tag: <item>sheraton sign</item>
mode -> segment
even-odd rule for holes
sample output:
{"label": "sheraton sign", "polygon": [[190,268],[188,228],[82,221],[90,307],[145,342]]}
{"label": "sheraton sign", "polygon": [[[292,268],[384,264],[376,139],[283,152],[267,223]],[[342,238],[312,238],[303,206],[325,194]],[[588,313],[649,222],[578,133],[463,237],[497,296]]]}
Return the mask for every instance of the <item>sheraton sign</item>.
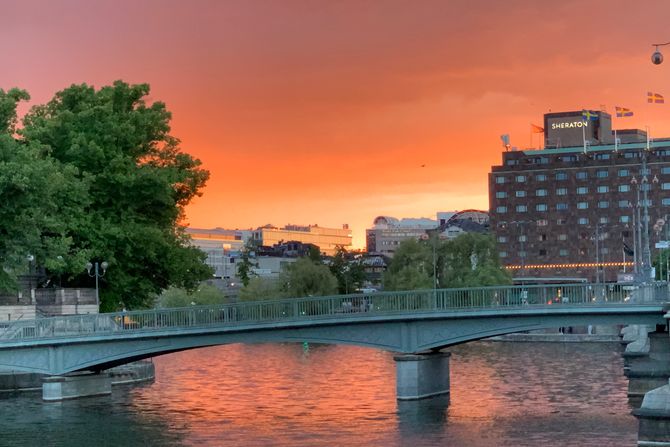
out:
{"label": "sheraton sign", "polygon": [[576,128],[589,127],[587,121],[573,121],[571,122],[559,122],[557,123],[555,122],[551,124],[551,129],[554,130],[559,129]]}

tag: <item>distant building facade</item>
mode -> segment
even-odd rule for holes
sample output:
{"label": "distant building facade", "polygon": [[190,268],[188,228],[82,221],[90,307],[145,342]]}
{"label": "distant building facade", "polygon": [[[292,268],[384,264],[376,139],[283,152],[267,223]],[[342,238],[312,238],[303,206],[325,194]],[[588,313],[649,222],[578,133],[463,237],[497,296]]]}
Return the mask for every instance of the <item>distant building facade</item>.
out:
{"label": "distant building facade", "polygon": [[440,237],[452,239],[465,232],[488,232],[488,212],[477,210],[463,210],[465,211],[443,212],[437,213],[437,219],[421,218],[407,218],[399,219],[387,216],[379,216],[374,219],[372,228],[366,229],[366,246],[368,253],[374,253],[386,256],[392,257],[400,243],[407,239],[418,239],[432,231],[440,231]]}
{"label": "distant building facade", "polygon": [[245,244],[252,236],[252,230],[230,230],[219,228],[210,229],[188,228],[185,230],[191,238],[193,245],[198,247],[207,254],[206,264],[214,268],[214,278],[231,279],[236,277],[236,260]]}
{"label": "distant building facade", "polygon": [[[670,139],[662,139],[647,143],[646,132],[635,129],[611,131],[611,118],[606,112],[596,112],[596,117],[584,121],[580,111],[545,115],[546,148],[537,150],[515,150],[502,152],[502,165],[493,166],[489,175],[489,192],[491,227],[497,241],[501,262],[517,277],[540,278],[581,278],[592,281],[614,281],[625,271],[629,276],[634,264],[634,253],[641,257],[643,239],[641,235],[645,188],[647,192],[650,244],[653,255],[655,243],[664,238],[663,229],[670,212]],[[642,170],[642,156],[647,159],[647,173]]]}
{"label": "distant building facade", "polygon": [[331,228],[321,227],[317,225],[302,226],[296,225],[286,225],[285,227],[279,228],[269,225],[254,230],[253,234],[253,238],[259,245],[268,246],[280,245],[289,241],[300,242],[304,244],[312,244],[318,247],[322,253],[331,256],[335,254],[339,245],[348,250],[352,247],[352,232],[346,224],[341,228]]}

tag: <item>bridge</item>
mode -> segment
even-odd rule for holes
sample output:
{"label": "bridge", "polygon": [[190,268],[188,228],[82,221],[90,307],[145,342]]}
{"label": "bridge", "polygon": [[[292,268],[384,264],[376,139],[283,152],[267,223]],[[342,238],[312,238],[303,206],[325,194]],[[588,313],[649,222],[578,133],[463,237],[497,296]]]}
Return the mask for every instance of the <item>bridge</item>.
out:
{"label": "bridge", "polygon": [[[396,357],[398,370],[398,397],[416,398],[448,391],[448,354],[438,352],[441,348],[498,335],[563,326],[622,324],[662,325],[667,308],[668,292],[666,285],[650,285],[638,288],[618,285],[580,284],[576,285],[520,286],[426,290],[286,299],[219,305],[54,317],[12,322],[0,328],[0,368],[58,376],[85,371],[99,372],[115,366],[158,355],[201,347],[233,343],[304,342],[359,345],[405,354]],[[435,383],[426,377],[435,373],[436,369],[446,373],[446,382]]]}

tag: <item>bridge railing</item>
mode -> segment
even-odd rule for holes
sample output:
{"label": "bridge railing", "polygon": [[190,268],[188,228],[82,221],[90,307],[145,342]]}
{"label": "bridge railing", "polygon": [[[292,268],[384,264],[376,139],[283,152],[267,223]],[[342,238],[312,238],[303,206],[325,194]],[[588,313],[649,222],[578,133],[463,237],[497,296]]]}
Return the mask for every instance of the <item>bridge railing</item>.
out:
{"label": "bridge railing", "polygon": [[567,285],[538,285],[424,290],[298,298],[206,306],[192,306],[184,308],[158,309],[112,313],[51,317],[0,324],[0,341],[65,337],[83,337],[125,333],[137,333],[173,329],[182,329],[299,321],[310,319],[350,319],[364,316],[459,311],[521,307],[602,305],[608,303],[625,303],[636,304],[668,299],[668,290],[666,284],[650,284],[641,287],[616,284],[571,284]]}

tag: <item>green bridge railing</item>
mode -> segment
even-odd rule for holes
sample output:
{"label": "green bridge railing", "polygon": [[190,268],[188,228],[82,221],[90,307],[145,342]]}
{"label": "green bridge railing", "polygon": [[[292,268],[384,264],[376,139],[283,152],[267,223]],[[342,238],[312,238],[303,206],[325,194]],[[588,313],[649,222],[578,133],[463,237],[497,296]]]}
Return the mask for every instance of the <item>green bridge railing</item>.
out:
{"label": "green bridge railing", "polygon": [[338,319],[347,320],[374,315],[387,315],[511,308],[558,306],[591,306],[612,303],[646,304],[655,302],[668,301],[668,286],[664,283],[637,286],[616,284],[581,284],[506,286],[474,288],[423,290],[284,299],[205,306],[192,306],[184,308],[157,309],[111,313],[78,315],[41,318],[33,320],[10,322],[0,326],[0,342],[68,337],[84,337],[138,333],[208,327],[271,324],[281,322],[304,321],[310,319]]}

